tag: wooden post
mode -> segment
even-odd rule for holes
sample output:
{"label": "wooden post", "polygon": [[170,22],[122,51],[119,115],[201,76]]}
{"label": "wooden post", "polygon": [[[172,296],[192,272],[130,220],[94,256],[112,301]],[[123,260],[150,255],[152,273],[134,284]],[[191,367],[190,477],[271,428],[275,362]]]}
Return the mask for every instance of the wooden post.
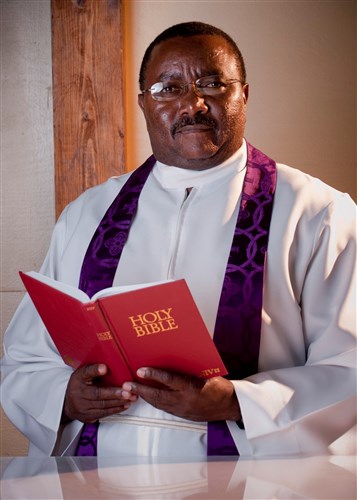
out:
{"label": "wooden post", "polygon": [[52,53],[53,77],[54,130],[56,209],[57,218],[65,205],[75,198],[84,190],[124,171],[124,111],[122,67],[121,0],[52,0]]}

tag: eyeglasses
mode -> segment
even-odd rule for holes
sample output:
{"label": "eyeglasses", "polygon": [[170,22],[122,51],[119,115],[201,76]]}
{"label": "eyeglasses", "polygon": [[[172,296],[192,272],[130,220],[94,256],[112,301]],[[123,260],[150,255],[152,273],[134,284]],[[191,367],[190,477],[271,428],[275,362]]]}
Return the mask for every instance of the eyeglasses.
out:
{"label": "eyeglasses", "polygon": [[142,91],[142,94],[149,92],[154,100],[161,101],[172,101],[182,96],[187,93],[190,85],[192,85],[194,91],[199,97],[208,96],[220,96],[225,94],[229,86],[235,83],[243,83],[240,79],[234,79],[224,80],[218,74],[204,77],[198,79],[194,82],[186,83],[188,82],[181,83],[177,81],[158,82],[154,84],[149,88]]}

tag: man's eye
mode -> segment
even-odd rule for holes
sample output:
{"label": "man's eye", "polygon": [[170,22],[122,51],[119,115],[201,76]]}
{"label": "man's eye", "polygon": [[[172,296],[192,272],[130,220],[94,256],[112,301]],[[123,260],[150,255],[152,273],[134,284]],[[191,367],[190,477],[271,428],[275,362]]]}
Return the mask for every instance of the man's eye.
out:
{"label": "man's eye", "polygon": [[211,82],[207,82],[201,87],[208,88],[224,88],[226,86],[224,82],[220,81],[209,81]]}
{"label": "man's eye", "polygon": [[179,92],[180,92],[180,87],[173,85],[167,85],[163,87],[160,93],[163,94],[175,94]]}

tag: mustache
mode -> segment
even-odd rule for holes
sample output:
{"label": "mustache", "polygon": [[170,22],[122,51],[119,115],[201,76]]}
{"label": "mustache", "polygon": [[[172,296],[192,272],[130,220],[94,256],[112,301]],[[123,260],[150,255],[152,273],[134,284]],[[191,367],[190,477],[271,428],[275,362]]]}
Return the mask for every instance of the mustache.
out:
{"label": "mustache", "polygon": [[192,126],[201,124],[206,125],[213,128],[217,128],[217,123],[215,119],[207,117],[208,116],[202,115],[197,115],[193,117],[187,117],[189,116],[184,117],[179,121],[174,124],[171,128],[171,131],[172,137],[184,127],[187,126]]}

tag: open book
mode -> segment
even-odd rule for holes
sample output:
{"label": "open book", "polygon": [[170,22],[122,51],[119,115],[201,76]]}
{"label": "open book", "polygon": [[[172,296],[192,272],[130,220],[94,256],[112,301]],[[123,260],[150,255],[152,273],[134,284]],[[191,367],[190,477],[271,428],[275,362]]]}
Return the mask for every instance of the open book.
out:
{"label": "open book", "polygon": [[109,369],[103,380],[104,384],[121,386],[124,381],[137,379],[136,372],[139,367],[148,366],[205,378],[227,375],[227,371],[212,340],[186,283],[184,279],[150,284],[108,288],[97,293],[90,299],[83,291],[35,272],[20,273],[21,278],[35,306],[65,363],[76,369],[81,366],[94,363],[105,363]]}

